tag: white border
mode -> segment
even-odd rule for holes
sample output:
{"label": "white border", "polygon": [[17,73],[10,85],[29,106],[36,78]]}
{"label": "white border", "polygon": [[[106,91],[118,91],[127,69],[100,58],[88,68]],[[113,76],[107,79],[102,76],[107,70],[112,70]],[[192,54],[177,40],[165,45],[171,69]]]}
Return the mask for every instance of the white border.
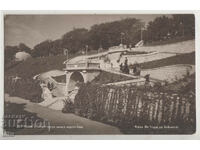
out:
{"label": "white border", "polygon": [[[162,10],[156,11],[123,11],[117,10],[113,11],[93,11],[95,10],[87,11],[78,11],[72,10],[74,11],[3,11],[1,14],[1,35],[0,39],[1,43],[0,47],[1,49],[0,53],[2,62],[0,66],[1,68],[2,74],[3,76],[4,62],[3,64],[4,58],[3,48],[4,44],[3,41],[4,37],[3,26],[3,14],[95,14],[147,14],[173,14],[180,13],[178,14],[190,13],[194,13],[195,15],[195,30],[196,36],[195,40],[196,56],[196,77],[200,77],[200,71],[198,68],[200,64],[199,60],[200,56],[199,50],[200,48],[200,16],[200,11],[176,11],[172,10],[168,11],[160,11]],[[196,118],[197,120],[196,133],[192,135],[19,135],[12,137],[5,137],[2,139],[111,139],[115,140],[116,139],[147,139],[145,140],[152,139],[199,139],[200,137],[200,127],[199,129],[200,121],[200,108],[197,107],[196,110],[197,114]],[[200,106],[200,101],[198,100],[200,96],[200,91],[199,93],[197,89],[200,89],[200,79],[196,78],[196,102],[196,106]],[[3,105],[3,84],[1,84],[1,88],[0,89],[1,95],[0,108],[4,108]],[[4,79],[2,76],[0,79],[0,83],[4,83]],[[3,115],[3,109],[0,109],[1,118]],[[2,127],[0,131],[2,135]]]}

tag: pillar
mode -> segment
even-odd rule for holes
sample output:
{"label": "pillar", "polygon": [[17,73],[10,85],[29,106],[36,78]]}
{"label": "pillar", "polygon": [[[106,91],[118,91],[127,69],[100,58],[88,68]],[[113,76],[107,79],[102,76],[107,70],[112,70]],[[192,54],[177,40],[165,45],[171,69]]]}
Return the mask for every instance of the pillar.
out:
{"label": "pillar", "polygon": [[87,71],[86,70],[82,70],[84,71],[80,72],[82,75],[84,79],[84,83],[87,83],[88,82],[87,75]]}
{"label": "pillar", "polygon": [[70,79],[72,72],[66,71],[65,70],[66,78],[66,92],[65,94],[67,97],[68,93],[68,88]]}

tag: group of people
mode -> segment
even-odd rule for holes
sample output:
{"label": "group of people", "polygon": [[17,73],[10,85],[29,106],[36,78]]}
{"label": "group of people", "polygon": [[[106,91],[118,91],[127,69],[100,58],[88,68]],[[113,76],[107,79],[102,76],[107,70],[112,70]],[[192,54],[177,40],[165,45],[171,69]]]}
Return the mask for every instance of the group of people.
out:
{"label": "group of people", "polygon": [[139,65],[136,61],[133,65],[128,65],[128,59],[126,56],[124,63],[121,63],[120,66],[120,71],[124,73],[129,74],[130,73],[130,69],[134,70],[133,71],[132,73],[137,76],[139,76],[141,72],[141,68],[140,63]]}
{"label": "group of people", "polygon": [[130,72],[129,66],[128,65],[128,61],[127,56],[125,60],[123,65],[123,63],[120,64],[120,71],[124,73],[129,74]]}

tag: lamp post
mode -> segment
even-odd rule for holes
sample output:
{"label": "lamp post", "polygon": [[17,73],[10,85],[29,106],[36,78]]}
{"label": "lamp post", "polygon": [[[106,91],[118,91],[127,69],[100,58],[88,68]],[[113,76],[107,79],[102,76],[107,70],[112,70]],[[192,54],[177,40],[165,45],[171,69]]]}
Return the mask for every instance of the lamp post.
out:
{"label": "lamp post", "polygon": [[88,45],[84,46],[86,47],[86,66],[88,69],[88,58],[87,57]]}
{"label": "lamp post", "polygon": [[86,45],[86,54],[87,56],[88,49],[88,45]]}
{"label": "lamp post", "polygon": [[124,32],[121,32],[121,43],[123,46],[123,38],[125,34]]}
{"label": "lamp post", "polygon": [[143,32],[144,28],[142,26],[141,28],[141,42],[143,39]]}
{"label": "lamp post", "polygon": [[67,53],[67,61],[69,56],[68,55],[68,49],[66,49]]}
{"label": "lamp post", "polygon": [[182,31],[182,35],[184,38],[184,33],[185,35],[184,31],[185,33],[184,28],[183,22],[180,22],[180,24]]}
{"label": "lamp post", "polygon": [[64,52],[65,55],[67,55],[66,67],[67,69],[68,56],[69,58],[68,53],[68,49],[65,49]]}

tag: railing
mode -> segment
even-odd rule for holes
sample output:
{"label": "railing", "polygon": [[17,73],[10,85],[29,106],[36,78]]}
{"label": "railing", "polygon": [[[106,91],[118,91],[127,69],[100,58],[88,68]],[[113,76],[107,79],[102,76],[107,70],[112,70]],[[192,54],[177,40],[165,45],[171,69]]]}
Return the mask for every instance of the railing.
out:
{"label": "railing", "polygon": [[87,63],[80,63],[70,64],[66,64],[66,69],[99,69],[100,67],[100,63],[93,63],[89,62]]}
{"label": "railing", "polygon": [[123,81],[111,83],[106,84],[108,85],[144,85],[145,83],[145,79],[143,78],[139,79],[136,79]]}
{"label": "railing", "polygon": [[[158,90],[153,88],[139,88],[135,86],[124,86],[123,88],[119,87],[113,86],[94,87],[94,85],[88,85],[83,88],[85,89],[79,89],[82,91],[82,95],[77,95],[75,102],[76,107],[81,110],[81,116],[87,117],[91,117],[92,119],[119,126],[125,132],[129,131],[131,132],[135,130],[135,126],[145,126],[150,127],[148,131],[151,132],[153,131],[151,127],[161,127],[159,132],[165,132],[169,133],[170,129],[168,126],[174,128],[170,131],[176,132],[175,131],[183,133],[184,132],[193,133],[195,129],[195,94],[190,92],[184,93],[171,92],[162,90]],[[147,130],[143,127],[142,130]],[[90,89],[94,88],[94,90]]]}

